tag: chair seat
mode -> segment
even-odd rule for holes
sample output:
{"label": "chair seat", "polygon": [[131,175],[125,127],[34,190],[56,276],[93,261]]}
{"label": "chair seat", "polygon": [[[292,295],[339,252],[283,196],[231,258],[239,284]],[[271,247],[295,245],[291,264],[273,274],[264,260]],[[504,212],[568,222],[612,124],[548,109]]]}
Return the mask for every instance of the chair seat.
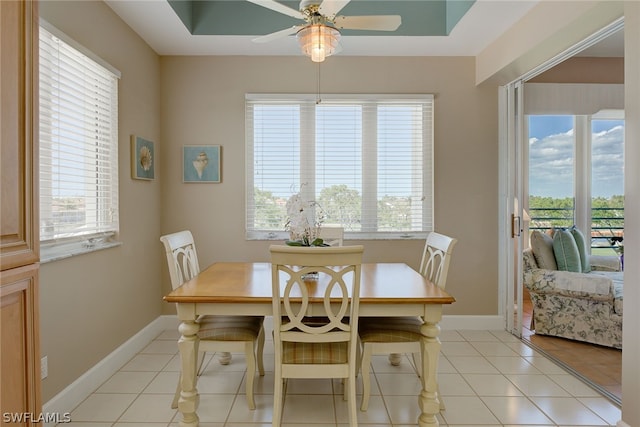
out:
{"label": "chair seat", "polygon": [[263,325],[264,317],[260,316],[205,316],[198,320],[201,329],[198,332],[198,337],[203,340],[230,341],[252,341],[257,338]]}
{"label": "chair seat", "polygon": [[423,323],[419,318],[413,317],[374,317],[372,318],[362,317],[359,323],[359,333],[361,342],[419,342],[422,336],[420,329]]}
{"label": "chair seat", "polygon": [[286,364],[329,364],[346,363],[348,360],[348,347],[347,342],[313,343],[289,342],[283,342],[282,357],[282,362]]}

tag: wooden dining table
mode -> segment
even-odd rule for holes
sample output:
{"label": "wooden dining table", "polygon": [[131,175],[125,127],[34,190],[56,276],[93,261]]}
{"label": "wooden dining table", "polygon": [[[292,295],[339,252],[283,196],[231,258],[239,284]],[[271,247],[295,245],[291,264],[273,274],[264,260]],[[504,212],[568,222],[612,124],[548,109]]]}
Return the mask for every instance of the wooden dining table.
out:
{"label": "wooden dining table", "polygon": [[[197,412],[199,401],[196,370],[198,347],[198,324],[195,320],[202,315],[259,315],[270,316],[272,312],[271,264],[264,262],[217,262],[204,269],[196,276],[164,297],[165,302],[175,303],[180,321],[178,346],[181,358],[181,392],[177,408],[182,415],[180,427],[197,427],[199,422]],[[421,328],[423,353],[422,362],[423,388],[417,397],[421,412],[416,422],[422,427],[434,427],[439,425],[437,418],[440,408],[436,375],[441,344],[439,337],[443,305],[454,303],[455,299],[445,291],[436,286],[405,263],[362,263],[359,316],[421,316],[425,322]]]}

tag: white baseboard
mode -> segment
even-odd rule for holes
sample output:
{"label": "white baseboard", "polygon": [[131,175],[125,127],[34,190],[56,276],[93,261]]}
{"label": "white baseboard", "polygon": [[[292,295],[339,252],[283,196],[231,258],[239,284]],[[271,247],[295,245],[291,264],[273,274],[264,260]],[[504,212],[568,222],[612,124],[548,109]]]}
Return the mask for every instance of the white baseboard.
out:
{"label": "white baseboard", "polygon": [[[159,335],[165,330],[177,327],[177,316],[160,316],[132,337],[90,369],[75,381],[43,405],[43,413],[56,414],[70,413],[74,408],[95,391],[96,385],[102,384],[114,374]],[[44,427],[53,427],[56,423],[44,423]]]}
{"label": "white baseboard", "polygon": [[[161,333],[166,330],[176,328],[178,323],[177,315],[163,315],[156,319],[128,340],[71,384],[43,405],[43,413],[53,413],[62,414],[70,412],[88,396],[95,391],[96,385],[102,384],[114,374]],[[504,316],[484,316],[444,315],[441,324],[442,329],[451,330],[503,330],[505,327]],[[53,427],[55,423],[44,423],[44,427]],[[625,427],[624,424],[617,427]]]}
{"label": "white baseboard", "polygon": [[616,427],[631,427],[630,425],[621,420],[617,422]]}
{"label": "white baseboard", "polygon": [[504,316],[498,315],[444,315],[440,325],[443,330],[506,330],[506,324]]}

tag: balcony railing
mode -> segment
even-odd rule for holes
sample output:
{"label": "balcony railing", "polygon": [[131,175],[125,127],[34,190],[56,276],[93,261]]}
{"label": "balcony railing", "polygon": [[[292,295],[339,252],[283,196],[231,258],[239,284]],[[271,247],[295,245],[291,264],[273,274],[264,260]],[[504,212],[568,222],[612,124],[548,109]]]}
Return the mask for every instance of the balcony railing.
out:
{"label": "balcony railing", "polygon": [[[601,208],[592,208],[591,245],[592,248],[614,249],[616,246],[612,244],[611,237],[622,237],[624,228],[624,208],[617,208],[603,207]],[[547,230],[551,228],[566,228],[571,227],[574,223],[574,207],[567,207],[565,208],[529,208],[528,212],[531,218],[529,226],[529,230]]]}

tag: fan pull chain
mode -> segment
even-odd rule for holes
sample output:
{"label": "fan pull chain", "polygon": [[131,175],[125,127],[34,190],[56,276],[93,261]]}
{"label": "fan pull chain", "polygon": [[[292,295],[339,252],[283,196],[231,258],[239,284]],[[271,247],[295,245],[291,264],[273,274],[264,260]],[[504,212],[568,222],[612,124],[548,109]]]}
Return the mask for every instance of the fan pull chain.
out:
{"label": "fan pull chain", "polygon": [[317,96],[316,105],[320,104],[321,102],[320,86],[320,82],[321,78],[320,69],[321,62],[318,62],[317,65]]}

